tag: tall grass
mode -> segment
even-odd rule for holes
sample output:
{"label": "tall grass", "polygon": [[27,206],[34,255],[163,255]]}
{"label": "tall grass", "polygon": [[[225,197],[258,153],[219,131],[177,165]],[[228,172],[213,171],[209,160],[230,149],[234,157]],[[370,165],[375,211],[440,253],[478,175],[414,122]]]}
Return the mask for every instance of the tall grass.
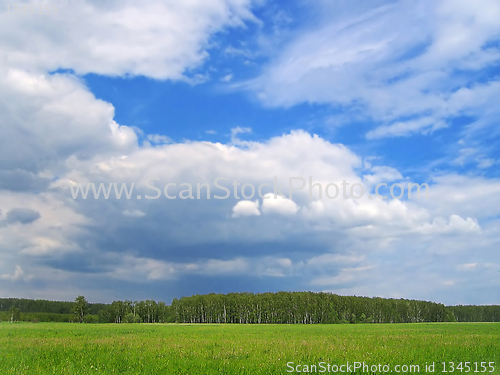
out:
{"label": "tall grass", "polygon": [[294,366],[301,364],[317,364],[321,362],[338,365],[354,361],[370,364],[408,365],[419,364],[421,373],[425,373],[425,364],[436,363],[436,373],[442,373],[442,362],[495,362],[495,373],[500,373],[500,323],[461,323],[333,325],[230,325],[128,324],[0,323],[0,374],[7,374],[206,374],[281,374],[287,371],[286,362],[294,362]]}

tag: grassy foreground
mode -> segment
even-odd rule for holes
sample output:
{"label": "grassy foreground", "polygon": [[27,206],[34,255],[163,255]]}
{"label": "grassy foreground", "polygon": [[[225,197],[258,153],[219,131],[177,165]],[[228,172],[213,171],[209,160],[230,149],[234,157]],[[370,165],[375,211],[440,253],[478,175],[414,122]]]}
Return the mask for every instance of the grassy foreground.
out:
{"label": "grassy foreground", "polygon": [[[464,323],[325,325],[224,325],[134,324],[0,323],[0,374],[106,374],[110,373],[129,374],[278,374],[287,373],[286,362],[294,362],[294,366],[317,364],[322,362],[339,365],[355,362],[364,362],[369,365],[388,364],[393,371],[395,365],[420,365],[420,373],[426,373],[425,364],[435,362],[435,373],[442,373],[443,367],[442,362],[454,362],[455,368],[460,363],[471,362],[470,374],[476,370],[473,362],[477,362],[478,373],[482,371],[480,362],[494,362],[494,372],[489,368],[483,373],[500,373],[500,323]],[[466,372],[465,366],[462,371],[456,369],[454,373]],[[299,367],[302,371],[313,368]]]}

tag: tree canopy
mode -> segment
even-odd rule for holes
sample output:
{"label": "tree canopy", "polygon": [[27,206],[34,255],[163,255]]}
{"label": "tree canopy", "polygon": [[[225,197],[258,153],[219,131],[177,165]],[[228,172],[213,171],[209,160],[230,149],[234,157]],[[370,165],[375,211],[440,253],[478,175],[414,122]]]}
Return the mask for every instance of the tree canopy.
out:
{"label": "tree canopy", "polygon": [[443,304],[415,300],[374,298],[351,296],[343,296],[327,293],[301,292],[255,293],[243,293],[196,295],[173,300],[172,307],[175,316],[176,322],[187,323],[246,323],[257,324],[261,323],[284,324],[350,323],[397,323],[454,321],[454,317]]}
{"label": "tree canopy", "polygon": [[75,321],[82,323],[84,322],[85,315],[87,314],[88,310],[88,303],[84,296],[78,296],[75,300],[73,308],[73,312],[75,316]]}
{"label": "tree canopy", "polygon": [[470,322],[500,322],[500,306],[446,306],[431,302],[403,299],[392,299],[344,296],[327,293],[301,292],[280,292],[276,293],[239,293],[196,295],[173,300],[172,305],[152,300],[138,301],[114,301],[110,304],[91,304],[81,295],[72,302],[4,298],[0,298],[0,320],[15,321],[65,322],[69,321],[91,323],[163,323],[168,322],[191,323],[275,323],[298,324],[335,323],[385,323],[447,321]]}

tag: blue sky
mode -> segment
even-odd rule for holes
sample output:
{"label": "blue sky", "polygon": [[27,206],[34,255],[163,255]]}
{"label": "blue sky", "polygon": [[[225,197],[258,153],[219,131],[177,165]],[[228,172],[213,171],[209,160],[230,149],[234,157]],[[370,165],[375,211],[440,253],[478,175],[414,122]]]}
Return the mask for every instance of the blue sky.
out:
{"label": "blue sky", "polygon": [[[500,304],[499,108],[500,88],[500,6],[496,0],[466,1],[311,1],[224,0],[177,2],[148,0],[140,4],[130,1],[69,1],[59,4],[59,13],[40,16],[2,12],[0,75],[1,82],[0,197],[0,294],[4,296],[72,300],[80,293],[95,302],[151,298],[168,302],[173,298],[197,293],[296,290],[328,291],[340,294],[422,299],[452,304]],[[299,192],[290,199],[167,200],[71,199],[71,188],[86,183],[133,183],[142,194],[152,178],[160,188],[168,183],[208,183],[221,176],[257,186],[278,176],[282,182],[295,175],[321,183],[360,183],[372,192],[378,183],[428,183],[431,197],[422,200],[328,199]]]}

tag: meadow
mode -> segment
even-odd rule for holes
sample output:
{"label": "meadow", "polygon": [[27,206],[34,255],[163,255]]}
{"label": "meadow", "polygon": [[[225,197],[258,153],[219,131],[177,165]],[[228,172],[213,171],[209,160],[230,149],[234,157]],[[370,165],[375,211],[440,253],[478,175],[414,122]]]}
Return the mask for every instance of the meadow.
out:
{"label": "meadow", "polygon": [[[454,363],[455,373],[467,372],[464,363],[470,362],[470,372],[500,373],[500,323],[442,323],[311,325],[149,324],[83,324],[61,323],[0,323],[0,374],[252,374],[283,374],[292,369],[286,363],[291,362],[304,372],[314,368],[301,366],[321,363],[336,365],[363,361],[369,365],[389,365],[392,372],[396,365],[420,365],[420,373],[426,373],[425,366],[435,362],[435,373],[443,373],[442,361],[447,363],[446,371],[451,372],[449,361]],[[489,362],[494,362],[494,371],[490,372]],[[481,366],[481,362],[486,362],[485,368]],[[317,374],[322,369],[317,366]],[[350,368],[344,367],[346,374]]]}

